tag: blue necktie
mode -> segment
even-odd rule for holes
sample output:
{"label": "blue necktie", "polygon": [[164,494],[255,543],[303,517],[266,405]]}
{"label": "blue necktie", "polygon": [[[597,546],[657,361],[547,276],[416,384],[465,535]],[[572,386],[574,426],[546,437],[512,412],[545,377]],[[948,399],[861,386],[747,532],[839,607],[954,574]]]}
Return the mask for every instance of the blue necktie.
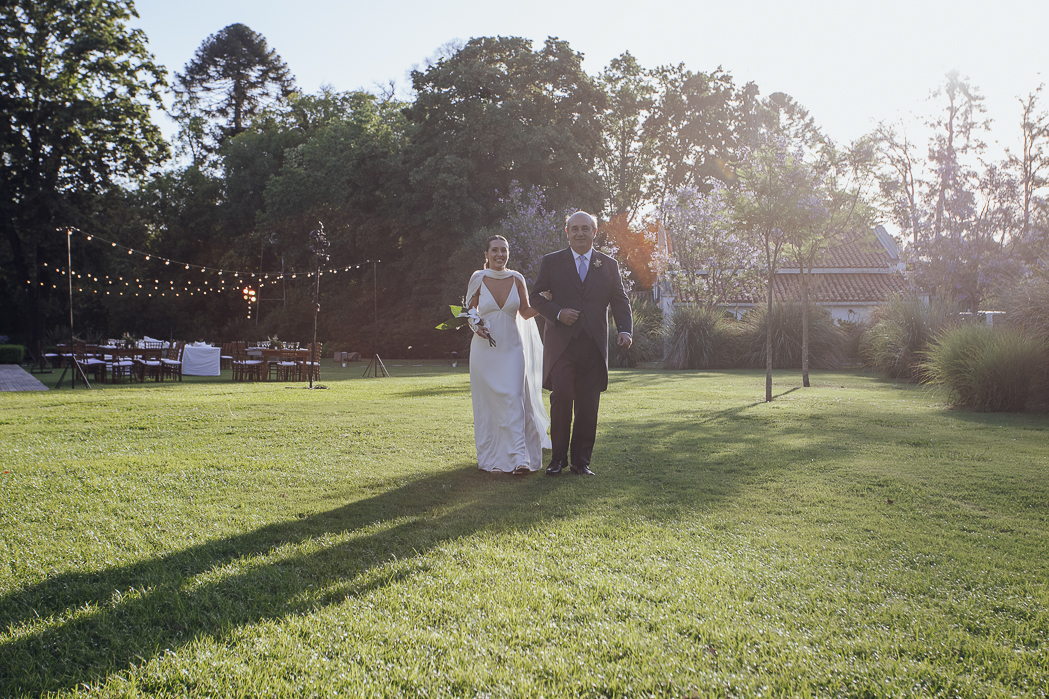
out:
{"label": "blue necktie", "polygon": [[587,261],[585,255],[580,255],[578,259],[578,270],[581,281],[585,281],[587,273]]}

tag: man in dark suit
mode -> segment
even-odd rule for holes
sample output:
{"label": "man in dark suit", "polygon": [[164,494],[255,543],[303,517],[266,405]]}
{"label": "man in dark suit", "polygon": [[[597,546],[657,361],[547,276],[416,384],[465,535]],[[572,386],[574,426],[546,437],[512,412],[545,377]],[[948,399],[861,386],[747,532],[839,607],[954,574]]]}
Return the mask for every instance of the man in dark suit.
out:
{"label": "man in dark suit", "polygon": [[578,212],[568,218],[566,232],[570,247],[544,256],[529,298],[530,303],[547,322],[544,338],[543,387],[550,390],[552,458],[545,474],[556,477],[567,464],[573,473],[580,475],[595,475],[589,467],[595,440],[600,394],[608,387],[608,309],[611,308],[618,332],[618,345],[628,348],[632,342],[632,317],[629,303],[616,260],[592,248],[598,225],[589,213]]}

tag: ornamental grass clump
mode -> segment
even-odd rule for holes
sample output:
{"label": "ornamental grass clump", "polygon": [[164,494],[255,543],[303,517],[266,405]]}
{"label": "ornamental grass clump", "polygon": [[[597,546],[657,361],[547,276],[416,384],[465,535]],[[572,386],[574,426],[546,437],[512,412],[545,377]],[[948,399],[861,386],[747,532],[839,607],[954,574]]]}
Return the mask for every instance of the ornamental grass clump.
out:
{"label": "ornamental grass clump", "polygon": [[1005,324],[1018,329],[1028,336],[1038,338],[1049,343],[1049,276],[1032,276],[1009,289],[1001,298],[1001,310],[1005,311]]}
{"label": "ornamental grass clump", "polygon": [[924,361],[920,376],[923,382],[941,385],[949,390],[951,403],[980,412],[1019,412],[1025,409],[1034,387],[1038,382],[1032,379],[1039,374],[1046,348],[1043,340],[1026,336],[1014,328],[997,329],[984,325],[966,323],[945,330],[923,353]]}
{"label": "ornamental grass clump", "polygon": [[[764,306],[752,310],[742,320],[742,351],[740,355],[743,366],[749,368],[763,368],[766,363],[766,332],[770,321],[772,328],[773,366],[777,369],[800,369],[802,365],[802,306],[798,303],[774,304],[770,317]],[[830,369],[839,368],[843,365],[846,352],[846,337],[842,329],[835,324],[828,310],[815,305],[809,305],[809,354],[810,366],[815,369]]]}
{"label": "ornamental grass clump", "polygon": [[734,344],[734,337],[732,323],[722,312],[714,308],[690,306],[677,306],[674,310],[669,327],[664,360],[664,369],[709,369],[723,366]]}
{"label": "ornamental grass clump", "polygon": [[890,377],[910,381],[917,380],[921,370],[922,354],[941,330],[958,321],[958,315],[953,303],[933,300],[928,302],[913,295],[894,295],[887,304],[876,310],[871,328],[864,335],[860,344],[860,356],[864,365],[883,373]]}
{"label": "ornamental grass clump", "polygon": [[618,334],[613,323],[609,324],[609,358],[611,366],[633,368],[642,363],[658,361],[663,358],[664,331],[663,313],[659,306],[648,300],[632,303],[633,341],[629,349],[625,350],[617,345]]}

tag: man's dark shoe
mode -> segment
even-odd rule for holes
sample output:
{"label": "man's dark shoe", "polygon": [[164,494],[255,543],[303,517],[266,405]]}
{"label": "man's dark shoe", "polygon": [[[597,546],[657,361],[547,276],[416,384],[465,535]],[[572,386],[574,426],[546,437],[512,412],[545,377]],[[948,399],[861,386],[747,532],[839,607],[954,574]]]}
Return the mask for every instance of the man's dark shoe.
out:
{"label": "man's dark shoe", "polygon": [[565,465],[564,462],[555,461],[551,461],[547,468],[545,472],[547,476],[556,476],[560,475]]}
{"label": "man's dark shoe", "polygon": [[594,476],[597,474],[587,467],[588,466],[582,465],[578,466],[574,465],[569,468],[573,474],[578,475]]}

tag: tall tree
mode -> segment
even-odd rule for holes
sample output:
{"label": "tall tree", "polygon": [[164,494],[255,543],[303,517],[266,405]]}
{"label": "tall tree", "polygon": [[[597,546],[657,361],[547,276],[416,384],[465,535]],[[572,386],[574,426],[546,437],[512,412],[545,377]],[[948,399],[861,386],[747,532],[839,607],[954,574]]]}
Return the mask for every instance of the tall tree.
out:
{"label": "tall tree", "polygon": [[414,232],[404,272],[415,281],[410,290],[420,296],[411,306],[419,314],[432,315],[461,294],[464,280],[451,278],[452,256],[477,231],[495,226],[507,213],[506,201],[515,182],[526,191],[539,186],[546,194],[546,208],[559,210],[571,207],[595,211],[603,209],[603,189],[594,167],[602,146],[599,116],[605,109],[606,96],[582,69],[581,57],[565,42],[550,38],[537,50],[528,39],[512,37],[474,38],[451,56],[439,59],[424,71],[413,71],[412,78],[417,97],[405,111],[409,124],[409,145],[406,154],[410,188],[409,213]]}
{"label": "tall tree", "polygon": [[1028,262],[1047,252],[1046,245],[1049,234],[1049,198],[1046,194],[1049,178],[1049,113],[1039,110],[1038,102],[1043,86],[1040,86],[1021,101],[1022,110],[1021,129],[1022,138],[1019,156],[1008,151],[1008,164],[1017,174],[1021,190],[1019,243],[1021,248],[1020,253]]}
{"label": "tall tree", "polygon": [[628,52],[611,61],[609,65],[598,77],[598,83],[608,97],[608,108],[601,116],[603,147],[597,164],[606,189],[607,217],[610,221],[621,216],[629,225],[646,202],[646,190],[655,171],[653,155],[655,139],[644,131],[645,121],[650,117],[655,101],[656,88],[650,72],[641,67],[633,56]]}
{"label": "tall tree", "polygon": [[719,68],[710,74],[693,72],[680,65],[657,68],[653,73],[657,86],[657,96],[650,116],[646,119],[643,137],[654,141],[655,172],[647,192],[648,201],[658,207],[674,192],[683,187],[709,188],[711,178],[730,182],[734,176],[729,164],[745,141],[748,92],[736,90],[731,75]]}
{"label": "tall tree", "polygon": [[915,145],[910,141],[906,130],[881,122],[873,133],[874,142],[881,160],[885,166],[878,176],[880,194],[883,204],[903,235],[909,236],[911,244],[916,247],[919,243],[923,222],[921,207],[921,162]]}
{"label": "tall tree", "polygon": [[780,265],[781,252],[788,241],[799,236],[799,232],[810,225],[822,205],[814,195],[816,179],[812,169],[804,160],[804,152],[800,149],[790,150],[786,137],[781,134],[766,134],[758,148],[745,154],[738,169],[739,185],[732,189],[733,224],[739,232],[755,241],[762,253],[763,258],[762,271],[765,277],[767,315],[765,402],[772,402],[773,330],[771,320],[774,295],[774,279]]}
{"label": "tall tree", "polygon": [[59,227],[89,221],[91,197],[112,188],[118,179],[140,175],[167,156],[167,146],[149,116],[150,103],[162,109],[160,91],[165,85],[164,73],[147,50],[145,34],[126,25],[136,15],[131,0],[97,0],[89,3],[70,0],[9,0],[0,5],[0,113],[4,115],[0,129],[0,229],[15,278],[7,277],[4,298],[14,299],[22,316],[17,327],[33,322],[30,332],[36,338],[42,337],[45,322],[57,303],[50,289],[58,282],[47,273],[64,257],[65,239],[55,231]]}
{"label": "tall tree", "polygon": [[803,218],[804,225],[792,230],[786,239],[788,256],[798,267],[801,290],[802,318],[802,379],[804,387],[809,387],[809,346],[810,306],[813,276],[811,272],[831,246],[864,238],[873,227],[873,210],[866,201],[866,191],[873,178],[874,149],[869,140],[861,139],[841,151],[831,143],[826,143],[812,163],[812,178],[808,217]]}
{"label": "tall tree", "polygon": [[245,131],[251,120],[267,108],[287,100],[295,90],[295,82],[287,66],[277,53],[269,48],[264,37],[242,24],[238,23],[227,26],[204,41],[183,73],[176,74],[176,113],[182,125],[182,136],[189,140],[191,151],[196,154],[212,153],[231,138]]}

